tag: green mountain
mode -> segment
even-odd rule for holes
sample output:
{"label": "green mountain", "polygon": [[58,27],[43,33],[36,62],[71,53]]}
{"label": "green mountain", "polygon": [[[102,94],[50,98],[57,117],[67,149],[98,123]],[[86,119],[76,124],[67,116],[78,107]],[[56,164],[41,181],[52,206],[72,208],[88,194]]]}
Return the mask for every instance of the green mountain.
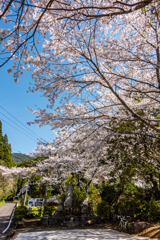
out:
{"label": "green mountain", "polygon": [[19,163],[18,162],[17,167],[32,167],[36,166],[36,164],[48,158],[45,156],[39,156],[33,159],[33,157],[31,160],[27,160]]}
{"label": "green mountain", "polygon": [[17,164],[23,162],[23,161],[27,161],[32,159],[35,157],[31,157],[28,155],[23,154],[19,153],[13,153],[12,156],[12,160],[14,160]]}

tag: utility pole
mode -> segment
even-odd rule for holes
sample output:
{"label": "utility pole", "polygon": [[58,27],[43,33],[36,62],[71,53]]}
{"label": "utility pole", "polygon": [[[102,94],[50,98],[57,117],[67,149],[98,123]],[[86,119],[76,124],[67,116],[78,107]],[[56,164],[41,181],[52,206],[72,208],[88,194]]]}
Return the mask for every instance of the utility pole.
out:
{"label": "utility pole", "polygon": [[24,207],[25,205],[27,192],[27,187],[26,189],[24,201]]}
{"label": "utility pole", "polygon": [[[47,202],[48,186],[49,184],[47,180],[45,187],[45,194],[44,205],[43,218],[45,215]],[[49,150],[49,158],[51,155],[51,150]],[[47,174],[46,174],[48,178],[49,174],[48,169],[47,170]]]}
{"label": "utility pole", "polygon": [[29,183],[29,179],[27,182],[25,194],[24,202],[24,206],[25,206],[27,194],[28,187]]}
{"label": "utility pole", "polygon": [[[45,216],[46,210],[47,200],[48,186],[48,182],[46,182],[45,191],[45,196],[44,205],[43,218]],[[47,173],[47,175],[48,175],[48,174]]]}

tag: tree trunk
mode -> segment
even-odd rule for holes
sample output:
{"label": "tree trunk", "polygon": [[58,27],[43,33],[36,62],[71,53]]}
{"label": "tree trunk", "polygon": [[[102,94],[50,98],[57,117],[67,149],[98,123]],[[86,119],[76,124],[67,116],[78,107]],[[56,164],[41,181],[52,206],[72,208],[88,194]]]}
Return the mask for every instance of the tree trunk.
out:
{"label": "tree trunk", "polygon": [[160,200],[160,192],[159,191],[157,182],[153,179],[153,175],[152,172],[150,175],[150,179],[153,185],[153,189],[154,195],[156,200]]}

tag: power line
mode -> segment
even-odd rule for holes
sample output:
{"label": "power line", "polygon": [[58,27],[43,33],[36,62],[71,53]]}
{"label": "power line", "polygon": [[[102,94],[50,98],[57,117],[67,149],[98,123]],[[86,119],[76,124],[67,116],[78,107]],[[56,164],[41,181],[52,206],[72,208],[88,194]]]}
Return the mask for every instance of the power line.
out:
{"label": "power line", "polygon": [[[28,130],[34,134],[34,135],[38,136],[39,139],[41,139],[43,138],[41,138],[31,130],[28,128],[16,118],[11,114],[4,108],[1,106],[0,107],[11,116],[23,126]],[[47,142],[47,141],[43,139],[43,140],[43,141]]]}
{"label": "power line", "polygon": [[[17,151],[22,154],[21,152],[11,147],[11,149],[14,149],[14,151]],[[6,146],[7,146],[9,145],[2,143],[4,142],[0,142],[2,144]]]}
{"label": "power line", "polygon": [[9,125],[15,129],[28,137],[34,141],[37,142],[37,141],[29,136],[18,129],[10,124],[11,123],[6,122],[5,120],[0,117],[1,120],[5,122]]}
{"label": "power line", "polygon": [[[9,118],[4,114],[0,112],[0,114],[1,114],[13,123],[17,125],[15,126],[17,126],[24,131],[27,131],[24,129],[16,123],[11,119]],[[39,139],[37,138],[36,137],[32,135],[33,138],[36,138],[37,141]],[[26,133],[31,134],[29,132]]]}
{"label": "power line", "polygon": [[[11,114],[4,108],[1,106],[0,107],[11,116],[22,125],[28,130],[31,132],[33,133],[31,134],[33,134],[38,137],[38,138],[44,140],[42,141],[49,143],[47,141],[40,137],[30,129],[28,128],[16,118]],[[2,96],[1,95],[1,97],[2,97]]]}
{"label": "power line", "polygon": [[[12,149],[14,149],[14,151],[18,152],[22,154],[21,152],[16,149],[13,148],[11,146],[11,148],[12,153],[10,154],[5,154],[7,155],[11,155],[15,153],[12,151]],[[0,141],[0,144],[2,144],[8,147],[8,145]],[[14,157],[16,158],[21,160],[21,159],[15,156]],[[0,151],[0,152],[4,152],[5,151]],[[29,160],[31,160],[30,158]],[[25,161],[27,161],[26,159]]]}

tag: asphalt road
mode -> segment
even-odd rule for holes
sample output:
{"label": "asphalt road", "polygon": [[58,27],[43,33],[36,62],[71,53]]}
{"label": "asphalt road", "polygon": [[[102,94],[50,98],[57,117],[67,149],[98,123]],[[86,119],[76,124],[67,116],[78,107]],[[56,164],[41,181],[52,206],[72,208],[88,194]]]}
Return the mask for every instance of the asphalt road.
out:
{"label": "asphalt road", "polygon": [[33,232],[21,233],[14,239],[17,240],[130,240],[147,240],[150,238],[143,237],[139,237],[134,235],[130,235],[125,233],[120,233],[114,230],[108,229],[85,229],[81,229],[79,230],[59,230],[51,231]]}
{"label": "asphalt road", "polygon": [[8,225],[11,215],[15,205],[14,203],[7,203],[4,205],[0,206],[0,234],[5,230]]}

